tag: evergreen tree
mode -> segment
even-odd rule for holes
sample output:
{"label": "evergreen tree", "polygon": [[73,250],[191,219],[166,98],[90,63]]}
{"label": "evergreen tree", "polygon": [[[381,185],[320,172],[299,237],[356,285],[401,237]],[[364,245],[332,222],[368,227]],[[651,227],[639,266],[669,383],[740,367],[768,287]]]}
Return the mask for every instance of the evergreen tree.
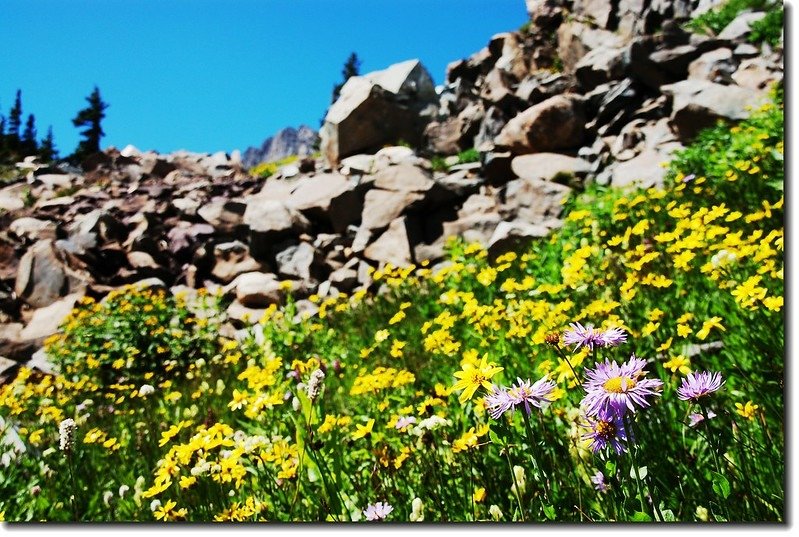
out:
{"label": "evergreen tree", "polygon": [[342,72],[343,81],[334,86],[331,104],[336,102],[336,101],[340,95],[340,92],[347,80],[353,76],[358,76],[360,73],[360,68],[361,62],[356,53],[352,52],[345,63]]}
{"label": "evergreen tree", "polygon": [[99,89],[95,86],[94,91],[86,99],[89,104],[89,106],[79,111],[77,115],[72,121],[75,127],[87,127],[80,133],[84,138],[79,144],[72,157],[75,161],[79,162],[88,156],[92,154],[100,151],[100,140],[105,134],[102,129],[101,122],[105,115],[104,111],[110,106],[103,101],[100,95]]}
{"label": "evergreen tree", "polygon": [[34,155],[37,154],[38,146],[36,138],[35,118],[33,114],[29,114],[25,125],[25,129],[22,135],[20,143],[20,152],[22,156]]}
{"label": "evergreen tree", "polygon": [[21,124],[22,111],[21,98],[21,91],[17,90],[15,102],[9,113],[8,124],[7,147],[12,150],[17,150],[19,146],[20,138],[19,136]]}
{"label": "evergreen tree", "polygon": [[55,147],[52,129],[51,125],[48,129],[46,137],[41,140],[41,144],[39,148],[39,153],[40,157],[43,162],[50,162],[56,159],[58,155],[57,147]]}

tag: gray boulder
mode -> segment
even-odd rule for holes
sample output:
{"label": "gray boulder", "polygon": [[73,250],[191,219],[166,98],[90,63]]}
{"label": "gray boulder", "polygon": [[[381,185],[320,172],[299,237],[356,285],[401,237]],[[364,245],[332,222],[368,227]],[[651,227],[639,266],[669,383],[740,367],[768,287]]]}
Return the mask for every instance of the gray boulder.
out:
{"label": "gray boulder", "polygon": [[322,153],[330,164],[337,163],[344,157],[369,150],[373,150],[388,143],[395,143],[401,139],[413,145],[419,145],[428,119],[421,112],[438,101],[432,79],[419,60],[409,60],[363,76],[351,77],[342,87],[339,99],[329,108],[320,132]]}
{"label": "gray boulder", "polygon": [[497,137],[495,141],[496,146],[508,148],[513,154],[524,154],[579,147],[583,139],[586,120],[581,99],[572,95],[559,95],[551,98],[527,109],[510,120]]}

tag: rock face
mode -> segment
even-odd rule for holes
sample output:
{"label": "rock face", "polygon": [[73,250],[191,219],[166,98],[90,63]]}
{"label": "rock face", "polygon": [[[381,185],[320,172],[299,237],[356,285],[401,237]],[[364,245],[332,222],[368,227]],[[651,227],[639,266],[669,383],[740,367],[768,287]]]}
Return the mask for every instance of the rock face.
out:
{"label": "rock face", "polygon": [[513,154],[523,154],[557,150],[579,147],[583,139],[586,121],[581,100],[572,96],[554,96],[529,108],[511,119],[495,139],[495,144],[500,147],[509,149]]}
{"label": "rock face", "polygon": [[337,164],[342,158],[367,150],[378,148],[382,145],[402,141],[418,146],[427,122],[422,113],[426,108],[435,103],[436,95],[432,79],[422,64],[417,59],[391,65],[383,71],[374,72],[364,76],[351,77],[342,87],[339,99],[328,110],[320,133],[322,153],[330,164]]}
{"label": "rock face", "polygon": [[772,84],[783,80],[783,47],[755,46],[746,41],[751,24],[764,13],[747,12],[725,28],[725,38],[689,34],[682,24],[718,0],[526,0],[530,21],[528,30],[495,34],[482,50],[448,65],[444,83],[438,89],[418,59],[350,79],[327,114],[321,133],[323,158],[307,157],[264,180],[247,175],[243,166],[311,151],[311,129],[286,129],[244,155],[142,152],[132,146],[106,149],[76,168],[63,164],[46,166],[28,157],[0,193],[0,379],[23,361],[43,371],[50,367],[39,350],[44,337],[58,329],[58,321],[83,294],[98,298],[130,282],[170,289],[219,288],[232,300],[227,311],[232,331],[261,317],[264,309],[292,294],[302,315],[313,315],[318,308],[307,299],[312,293],[324,298],[374,287],[369,268],[444,260],[446,240],[453,235],[485,245],[491,257],[540,239],[561,225],[562,199],[587,184],[657,186],[664,182],[664,163],[702,128],[719,120],[736,123],[762,102]]}
{"label": "rock face", "polygon": [[260,147],[249,147],[242,153],[241,163],[244,167],[249,168],[263,162],[270,162],[279,160],[292,155],[296,155],[302,157],[311,155],[319,140],[318,133],[307,126],[303,125],[298,128],[288,127],[280,130],[272,136],[264,140]]}

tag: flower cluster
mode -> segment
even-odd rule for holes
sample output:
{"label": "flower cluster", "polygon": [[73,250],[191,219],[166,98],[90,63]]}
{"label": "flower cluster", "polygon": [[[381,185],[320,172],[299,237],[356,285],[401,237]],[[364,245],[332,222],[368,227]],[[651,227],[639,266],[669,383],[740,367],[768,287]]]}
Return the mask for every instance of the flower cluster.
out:
{"label": "flower cluster", "polygon": [[591,430],[582,437],[591,441],[591,448],[594,454],[611,446],[618,455],[626,451],[625,444],[634,440],[625,423],[628,413],[635,413],[637,408],[647,408],[650,404],[647,398],[660,395],[659,390],[663,383],[658,379],[646,378],[646,362],[633,354],[627,362],[620,364],[607,360],[596,364],[595,368],[586,370],[586,380],[583,385],[586,393],[581,403],[588,421],[585,425]]}

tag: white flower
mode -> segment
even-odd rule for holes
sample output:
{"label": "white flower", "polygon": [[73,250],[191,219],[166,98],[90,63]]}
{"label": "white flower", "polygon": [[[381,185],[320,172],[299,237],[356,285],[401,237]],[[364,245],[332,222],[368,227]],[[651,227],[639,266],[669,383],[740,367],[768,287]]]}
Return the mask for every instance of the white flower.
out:
{"label": "white flower", "polygon": [[503,514],[500,509],[497,505],[491,505],[489,509],[489,513],[495,521],[496,521],[500,520],[503,516]]}
{"label": "white flower", "polygon": [[382,502],[378,502],[368,506],[363,512],[366,519],[370,521],[381,520],[385,519],[388,514],[394,509],[390,504]]}
{"label": "white flower", "polygon": [[161,502],[159,499],[155,499],[151,501],[150,506],[150,510],[154,512],[154,511],[160,507],[161,507]]}
{"label": "white flower", "polygon": [[139,394],[141,397],[145,397],[150,394],[154,393],[155,389],[152,385],[147,384],[143,384],[139,389]]}
{"label": "white flower", "polygon": [[411,522],[420,522],[424,520],[423,507],[422,500],[417,496],[412,502],[412,512],[409,517]]}
{"label": "white flower", "polygon": [[108,490],[103,493],[103,502],[107,508],[108,507],[109,507],[114,495],[112,491]]}
{"label": "white flower", "polygon": [[74,445],[74,433],[76,426],[75,421],[71,418],[67,418],[60,423],[59,428],[60,449],[63,451],[70,452]]}
{"label": "white flower", "polygon": [[124,484],[119,487],[118,494],[120,498],[124,498],[125,495],[130,489],[129,485]]}

